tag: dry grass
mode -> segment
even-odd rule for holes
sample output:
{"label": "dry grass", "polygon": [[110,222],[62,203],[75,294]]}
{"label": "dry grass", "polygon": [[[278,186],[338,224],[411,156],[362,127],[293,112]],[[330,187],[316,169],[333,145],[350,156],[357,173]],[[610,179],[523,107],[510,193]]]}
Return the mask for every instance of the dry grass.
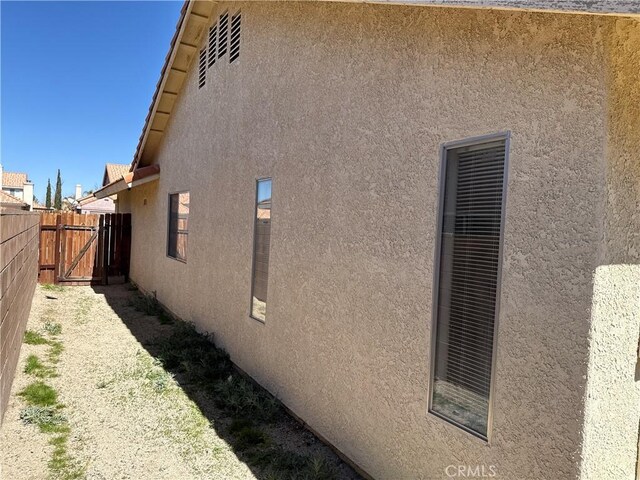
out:
{"label": "dry grass", "polygon": [[51,289],[38,287],[21,356],[21,363],[1,433],[3,478],[22,479],[92,479],[133,478],[141,480],[208,479],[307,479],[358,478],[328,448],[286,415],[277,399],[235,372],[227,354],[213,346],[212,338],[201,335],[192,327],[166,314],[154,300],[142,296],[130,286],[113,286],[97,291],[87,287],[71,287],[55,291],[57,299],[49,300]]}

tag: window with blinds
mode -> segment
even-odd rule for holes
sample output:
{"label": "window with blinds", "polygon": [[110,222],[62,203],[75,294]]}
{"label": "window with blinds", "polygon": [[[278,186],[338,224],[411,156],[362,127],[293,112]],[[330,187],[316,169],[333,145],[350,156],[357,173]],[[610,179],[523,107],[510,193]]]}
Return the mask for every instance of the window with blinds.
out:
{"label": "window with blinds", "polygon": [[206,66],[207,54],[206,47],[200,50],[199,56],[198,73],[198,87],[201,88],[205,85],[206,81]]}
{"label": "window with blinds", "polygon": [[218,58],[220,58],[226,54],[228,45],[228,24],[229,20],[228,11],[219,16],[218,29]]}
{"label": "window with blinds", "polygon": [[169,194],[168,242],[167,240],[167,256],[186,262],[187,255],[188,224],[190,196],[189,192]]}
{"label": "window with blinds", "polygon": [[495,323],[498,303],[502,247],[502,232],[508,136],[502,135],[481,142],[453,144],[444,148],[439,250],[434,313],[435,335],[431,405],[432,412],[484,438],[488,437],[490,395],[494,352]]}
{"label": "window with blinds", "polygon": [[266,318],[267,294],[269,266],[270,236],[271,220],[272,220],[271,209],[271,191],[272,179],[262,179],[257,182],[255,213],[253,267],[252,290],[251,317],[264,322]]}

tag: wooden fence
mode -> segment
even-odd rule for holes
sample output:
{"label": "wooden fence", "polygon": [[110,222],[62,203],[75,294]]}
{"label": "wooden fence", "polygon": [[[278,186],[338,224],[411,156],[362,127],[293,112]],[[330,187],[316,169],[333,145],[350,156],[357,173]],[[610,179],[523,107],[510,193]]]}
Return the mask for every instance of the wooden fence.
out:
{"label": "wooden fence", "polygon": [[0,208],[0,423],[7,404],[33,297],[38,273],[38,236],[39,214],[10,208]]}
{"label": "wooden fence", "polygon": [[42,213],[40,231],[39,283],[48,283],[74,285],[107,284],[110,277],[122,277],[128,281],[131,237],[131,214],[79,214],[78,213]]}

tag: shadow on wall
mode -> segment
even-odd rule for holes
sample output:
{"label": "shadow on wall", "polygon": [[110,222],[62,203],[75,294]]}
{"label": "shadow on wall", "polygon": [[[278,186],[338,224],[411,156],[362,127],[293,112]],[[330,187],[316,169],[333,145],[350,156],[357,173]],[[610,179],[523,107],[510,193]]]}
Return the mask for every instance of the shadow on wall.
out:
{"label": "shadow on wall", "polygon": [[[95,292],[104,296],[110,306],[150,355],[172,376],[183,391],[198,407],[216,433],[231,446],[236,456],[251,469],[256,478],[261,480],[282,479],[328,480],[333,479],[360,479],[361,477],[302,425],[287,414],[278,400],[236,370],[226,353],[212,344],[212,338],[198,334],[192,326],[174,318],[152,297],[143,296],[131,285],[93,286]],[[153,388],[162,388],[167,376],[152,379]]]}

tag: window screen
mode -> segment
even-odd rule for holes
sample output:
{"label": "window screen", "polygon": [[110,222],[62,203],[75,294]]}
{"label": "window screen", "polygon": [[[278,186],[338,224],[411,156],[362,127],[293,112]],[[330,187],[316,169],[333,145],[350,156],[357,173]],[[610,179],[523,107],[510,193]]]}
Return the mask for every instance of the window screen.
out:
{"label": "window screen", "polygon": [[253,263],[252,294],[251,316],[264,322],[266,318],[267,294],[270,244],[271,212],[271,187],[272,183],[271,179],[265,179],[257,181],[257,188],[255,212],[254,242]]}
{"label": "window screen", "polygon": [[500,273],[501,239],[504,200],[503,196],[506,167],[506,138],[445,149],[443,195],[439,260],[435,314],[435,355],[431,404],[431,411],[486,438],[488,429],[489,399],[492,371],[496,313]]}
{"label": "window screen", "polygon": [[190,196],[189,192],[169,194],[169,213],[168,240],[167,255],[186,262],[187,256],[188,221]]}

